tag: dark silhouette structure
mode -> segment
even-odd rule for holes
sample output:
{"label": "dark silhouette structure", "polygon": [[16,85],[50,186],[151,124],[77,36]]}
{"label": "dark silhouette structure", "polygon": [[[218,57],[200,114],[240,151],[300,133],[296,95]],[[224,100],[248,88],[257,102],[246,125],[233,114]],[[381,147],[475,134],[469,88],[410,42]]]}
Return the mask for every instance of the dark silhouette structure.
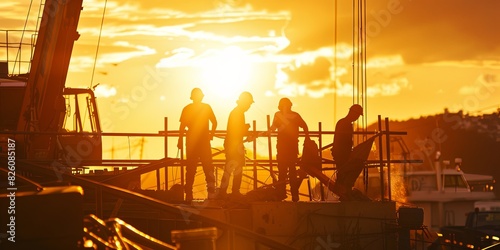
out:
{"label": "dark silhouette structure", "polygon": [[254,103],[253,96],[248,92],[242,92],[237,101],[237,105],[230,113],[227,126],[227,134],[224,142],[224,146],[226,158],[226,163],[224,168],[224,172],[221,183],[219,196],[222,198],[226,195],[229,184],[230,175],[233,174],[232,194],[236,195],[240,194],[240,190],[242,178],[242,169],[245,163],[244,137],[247,135],[250,125],[245,122],[245,117],[244,113],[249,109],[252,103]]}
{"label": "dark silhouette structure", "polygon": [[[186,133],[186,178],[185,187],[186,201],[191,201],[193,198],[193,187],[198,161],[201,161],[207,185],[208,197],[210,198],[215,195],[215,182],[214,167],[212,163],[211,142],[217,126],[217,121],[211,106],[201,102],[204,96],[202,90],[198,88],[193,88],[190,99],[194,102],[184,107],[181,113],[178,144],[179,149],[183,148],[183,137]],[[211,124],[211,130],[209,130],[209,121]],[[185,133],[186,126],[188,131]]]}
{"label": "dark silhouette structure", "polygon": [[338,121],[335,128],[335,134],[333,144],[331,151],[334,160],[337,168],[337,183],[343,183],[344,174],[345,170],[346,164],[350,158],[353,148],[353,122],[357,120],[363,113],[363,108],[359,104],[355,104],[350,107],[348,114],[343,118]]}
{"label": "dark silhouette structure", "polygon": [[299,201],[298,191],[303,178],[298,178],[296,169],[298,154],[299,153],[298,146],[299,128],[302,128],[306,134],[305,140],[310,140],[309,135],[308,127],[306,123],[298,113],[291,110],[292,102],[287,98],[280,99],[278,107],[279,111],[275,113],[270,131],[278,130],[277,143],[278,179],[278,183],[276,187],[278,196],[281,199],[286,198],[286,181],[289,181],[292,198],[292,201]]}

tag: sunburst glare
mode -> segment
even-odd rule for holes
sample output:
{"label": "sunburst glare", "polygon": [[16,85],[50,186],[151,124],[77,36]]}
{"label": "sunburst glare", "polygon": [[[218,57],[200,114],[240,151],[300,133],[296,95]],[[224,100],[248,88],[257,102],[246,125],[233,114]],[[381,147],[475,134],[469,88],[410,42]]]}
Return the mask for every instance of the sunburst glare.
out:
{"label": "sunburst glare", "polygon": [[249,55],[242,49],[236,46],[232,46],[221,50],[215,51],[211,56],[204,59],[201,68],[201,77],[200,84],[202,89],[208,94],[224,98],[232,97],[236,96],[248,86],[251,74],[251,63]]}

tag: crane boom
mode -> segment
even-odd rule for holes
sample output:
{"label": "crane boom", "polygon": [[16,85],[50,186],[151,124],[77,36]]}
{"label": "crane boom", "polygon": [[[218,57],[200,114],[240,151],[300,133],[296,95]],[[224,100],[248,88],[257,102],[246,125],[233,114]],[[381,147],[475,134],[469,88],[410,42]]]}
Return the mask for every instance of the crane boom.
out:
{"label": "crane boom", "polygon": [[[28,80],[25,91],[24,98],[17,126],[17,131],[40,132],[58,132],[62,124],[61,115],[65,107],[63,93],[74,43],[79,37],[77,30],[78,23],[82,7],[82,0],[46,0],[41,21]],[[47,135],[27,136],[20,137],[19,142],[26,147],[27,158],[49,158],[54,144],[53,136]]]}

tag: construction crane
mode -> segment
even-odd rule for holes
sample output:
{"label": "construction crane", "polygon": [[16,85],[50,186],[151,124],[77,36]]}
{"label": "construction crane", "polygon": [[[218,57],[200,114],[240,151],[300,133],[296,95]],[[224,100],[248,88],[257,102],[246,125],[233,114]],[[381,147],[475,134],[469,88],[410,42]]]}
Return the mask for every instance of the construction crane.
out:
{"label": "construction crane", "polygon": [[[64,1],[46,0],[39,18],[39,25],[38,32],[33,36],[35,43],[27,74],[9,74],[9,65],[17,65],[9,59],[0,61],[0,116],[3,120],[0,124],[0,154],[5,154],[7,137],[16,141],[16,155],[18,159],[23,159],[49,162],[58,160],[64,162],[71,167],[78,167],[82,162],[87,160],[95,162],[102,160],[101,128],[94,94],[91,89],[65,88],[67,74],[74,43],[79,37],[77,30],[78,23],[82,6],[82,0]],[[16,46],[6,35],[5,41],[1,41],[0,46],[8,50]],[[21,40],[16,48],[23,47]],[[33,44],[28,47],[33,49]]]}

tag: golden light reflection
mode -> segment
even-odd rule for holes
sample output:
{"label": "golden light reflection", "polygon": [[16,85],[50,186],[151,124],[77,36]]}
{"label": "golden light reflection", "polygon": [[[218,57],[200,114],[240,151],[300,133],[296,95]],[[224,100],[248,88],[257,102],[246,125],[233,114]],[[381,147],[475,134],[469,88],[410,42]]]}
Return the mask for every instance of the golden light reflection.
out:
{"label": "golden light reflection", "polygon": [[406,204],[407,202],[407,197],[406,184],[405,184],[403,175],[401,172],[401,168],[396,167],[392,167],[391,170],[391,191],[392,199],[397,202],[397,206],[399,206],[402,204]]}

